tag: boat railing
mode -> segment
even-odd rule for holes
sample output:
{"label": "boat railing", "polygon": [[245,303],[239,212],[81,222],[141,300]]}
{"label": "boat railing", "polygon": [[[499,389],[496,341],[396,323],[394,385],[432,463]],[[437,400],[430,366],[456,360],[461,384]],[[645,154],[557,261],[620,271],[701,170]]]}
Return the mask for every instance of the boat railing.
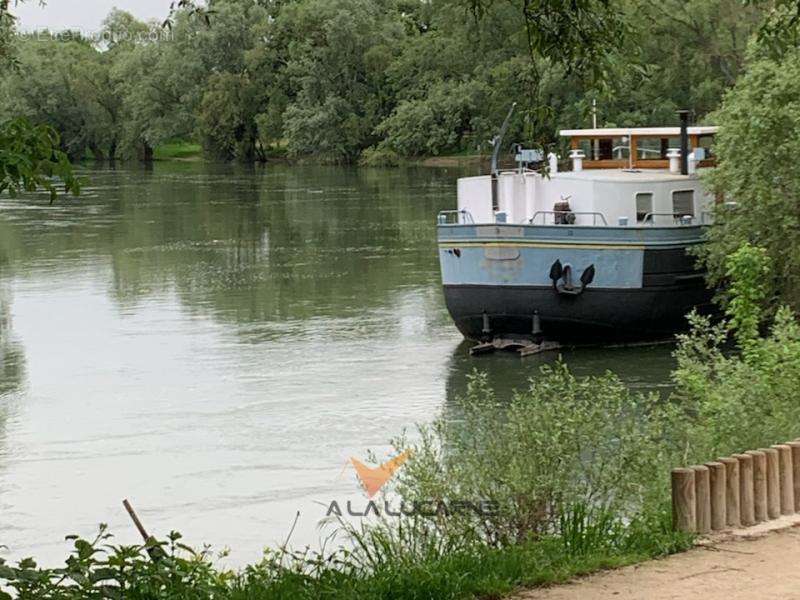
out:
{"label": "boat railing", "polygon": [[[475,222],[471,213],[464,209],[459,210],[445,210],[439,211],[437,218],[437,223],[441,225],[452,224],[474,224]],[[456,217],[452,220],[451,222],[451,217]]]}
{"label": "boat railing", "polygon": [[[644,218],[642,219],[641,224],[646,225],[655,225],[654,217],[662,216],[665,217],[671,217],[673,220],[673,224],[681,226],[693,225],[695,218],[693,215],[689,215],[671,212],[650,212],[645,214]],[[705,221],[701,215],[701,223]]]}
{"label": "boat railing", "polygon": [[607,222],[604,215],[598,212],[563,211],[555,211],[552,210],[548,211],[536,211],[529,220],[529,224],[534,224],[537,217],[541,215],[543,218],[541,223],[546,225],[544,217],[547,215],[553,215],[555,221],[555,215],[564,215],[571,214],[577,216],[592,216],[593,220],[592,225],[596,227],[598,216],[603,226],[607,226]]}

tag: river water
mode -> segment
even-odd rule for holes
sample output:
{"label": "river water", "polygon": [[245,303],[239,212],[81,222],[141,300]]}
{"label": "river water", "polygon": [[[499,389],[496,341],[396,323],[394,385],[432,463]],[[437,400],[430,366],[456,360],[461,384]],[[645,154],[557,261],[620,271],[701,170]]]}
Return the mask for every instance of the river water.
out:
{"label": "river water", "polygon": [[[90,169],[84,195],[48,206],[46,198],[0,199],[0,545],[0,555],[12,559],[33,555],[47,565],[60,562],[69,550],[64,534],[92,535],[101,521],[109,524],[118,542],[133,543],[138,539],[120,501],[128,497],[153,535],[180,530],[188,543],[232,549],[226,564],[238,565],[258,559],[263,547],[284,542],[299,512],[290,544],[316,546],[326,533],[318,528],[331,501],[364,500],[348,458],[387,455],[391,438],[435,417],[464,389],[466,375],[476,368],[485,371],[500,394],[521,386],[554,356],[524,358],[503,354],[474,358],[448,318],[441,294],[435,241],[435,213],[454,206],[456,171],[440,169],[385,170],[276,166],[250,168],[189,163],[160,163],[151,168]],[[580,375],[615,370],[631,387],[665,387],[671,362],[669,347],[568,351],[563,358]]]}

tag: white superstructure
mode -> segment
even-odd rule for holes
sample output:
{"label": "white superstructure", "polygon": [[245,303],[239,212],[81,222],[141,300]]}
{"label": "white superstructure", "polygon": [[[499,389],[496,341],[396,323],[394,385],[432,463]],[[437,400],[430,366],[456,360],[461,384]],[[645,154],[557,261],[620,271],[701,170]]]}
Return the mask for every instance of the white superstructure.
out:
{"label": "white superstructure", "polygon": [[[460,222],[490,223],[503,222],[522,224],[566,224],[604,226],[693,225],[708,223],[714,199],[705,192],[700,171],[715,164],[711,143],[718,128],[711,126],[687,127],[606,128],[562,130],[559,135],[571,138],[571,171],[558,172],[558,157],[551,153],[548,157],[548,174],[521,168],[514,171],[499,171],[491,175],[463,178],[458,180],[458,208]],[[681,144],[687,153],[684,161],[681,155]]]}
{"label": "white superstructure", "polygon": [[627,226],[642,225],[672,225],[681,217],[689,217],[692,224],[707,223],[714,197],[706,194],[699,175],[681,175],[659,170],[627,171],[611,169],[556,173],[548,177],[532,171],[501,172],[497,178],[496,207],[492,201],[492,176],[467,177],[458,180],[458,209],[469,214],[475,223],[494,223],[499,219],[509,223],[553,224],[560,213],[559,206],[568,203],[576,225],[618,226],[626,222]]}

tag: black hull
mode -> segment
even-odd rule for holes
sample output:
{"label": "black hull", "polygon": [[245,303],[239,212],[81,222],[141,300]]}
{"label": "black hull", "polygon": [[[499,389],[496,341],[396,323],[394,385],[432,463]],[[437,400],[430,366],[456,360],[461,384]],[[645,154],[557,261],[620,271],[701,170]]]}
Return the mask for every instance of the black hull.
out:
{"label": "black hull", "polygon": [[[486,340],[496,336],[533,336],[533,314],[538,311],[542,335],[547,339],[569,342],[592,343],[663,338],[687,328],[686,315],[694,308],[703,313],[711,312],[711,292],[705,287],[701,278],[691,284],[625,289],[588,288],[580,296],[568,296],[557,293],[552,287],[516,286],[444,285],[444,292],[447,307],[458,329],[470,340]],[[489,332],[484,331],[484,313],[488,316]]]}

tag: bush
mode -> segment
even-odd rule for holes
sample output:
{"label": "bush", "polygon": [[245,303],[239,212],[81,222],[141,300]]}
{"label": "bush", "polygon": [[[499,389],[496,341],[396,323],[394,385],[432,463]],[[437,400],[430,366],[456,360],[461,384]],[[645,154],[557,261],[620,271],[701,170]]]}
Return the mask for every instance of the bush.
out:
{"label": "bush", "polygon": [[413,458],[399,477],[399,491],[404,498],[456,499],[489,501],[498,508],[495,515],[477,518],[468,511],[466,519],[445,518],[440,524],[443,534],[479,539],[496,547],[563,533],[565,515],[583,514],[593,527],[604,521],[612,530],[645,510],[655,509],[665,498],[666,478],[672,458],[662,442],[674,417],[672,406],[653,394],[632,393],[614,374],[577,379],[560,360],[555,366],[545,366],[525,391],[515,393],[508,402],[497,399],[487,385],[485,375],[472,374],[466,396],[458,402],[454,413],[422,429],[422,441],[410,447]]}
{"label": "bush", "polygon": [[[180,598],[186,600],[199,600],[215,597],[226,589],[232,574],[216,571],[211,564],[208,550],[196,551],[180,542],[181,535],[173,531],[165,542],[155,542],[142,546],[115,546],[110,544],[110,536],[105,525],[101,525],[96,539],[87,541],[76,536],[67,536],[73,541],[74,549],[62,568],[51,569],[39,568],[34,559],[24,559],[14,568],[0,558],[0,580],[22,600],[52,600],[123,599]],[[11,600],[12,596],[0,589],[0,599]]]}
{"label": "bush", "polygon": [[[692,418],[687,421],[687,461],[703,462],[724,455],[785,441],[800,436],[800,327],[795,314],[787,307],[779,308],[767,336],[759,336],[759,330],[763,317],[763,302],[768,290],[771,261],[762,249],[744,245],[727,259],[726,271],[733,281],[730,290],[731,297],[726,309],[727,319],[715,324],[707,317],[691,315],[691,333],[679,337],[677,353],[678,366],[672,375],[676,385],[674,400],[691,412]],[[734,347],[729,341],[731,333],[736,342]]]}
{"label": "bush", "polygon": [[401,161],[400,156],[395,152],[387,148],[383,145],[378,145],[364,150],[359,161],[360,166],[380,167],[389,166],[398,166]]}

